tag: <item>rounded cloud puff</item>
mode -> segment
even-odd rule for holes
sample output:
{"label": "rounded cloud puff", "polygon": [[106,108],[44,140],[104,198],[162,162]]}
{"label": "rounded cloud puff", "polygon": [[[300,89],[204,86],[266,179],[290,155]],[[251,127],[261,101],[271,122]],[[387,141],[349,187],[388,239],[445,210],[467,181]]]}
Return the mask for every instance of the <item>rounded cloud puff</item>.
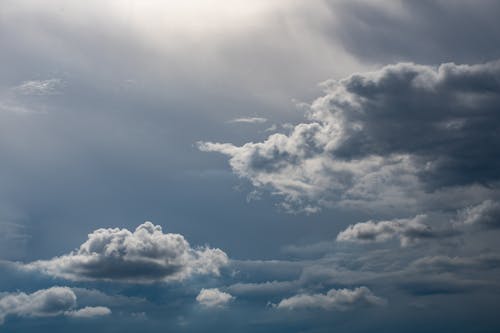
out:
{"label": "rounded cloud puff", "polygon": [[206,274],[219,275],[221,267],[228,263],[228,257],[221,249],[206,247],[192,248],[181,234],[163,233],[161,226],[146,222],[136,228],[134,232],[125,229],[113,228],[96,230],[88,235],[88,240],[81,245],[78,249],[68,254],[48,260],[37,261],[26,265],[26,268],[39,270],[50,275],[76,281],[102,280],[107,281],[118,281],[134,283],[149,283],[165,281],[180,281],[195,274]]}

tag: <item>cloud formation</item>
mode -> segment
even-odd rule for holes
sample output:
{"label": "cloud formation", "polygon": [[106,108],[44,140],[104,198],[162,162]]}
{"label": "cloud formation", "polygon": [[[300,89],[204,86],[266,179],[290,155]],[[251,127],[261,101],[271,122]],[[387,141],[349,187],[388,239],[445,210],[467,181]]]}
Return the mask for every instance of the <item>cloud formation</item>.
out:
{"label": "cloud formation", "polygon": [[426,193],[482,184],[496,188],[500,177],[497,171],[500,167],[500,159],[496,153],[500,148],[500,121],[497,112],[500,101],[500,61],[475,65],[457,65],[449,62],[436,67],[404,63],[386,66],[377,71],[355,74],[341,80],[326,82],[327,94],[312,103],[308,116],[309,122],[296,125],[289,134],[273,134],[264,141],[237,146],[227,143],[199,142],[200,150],[226,154],[233,171],[241,177],[249,179],[256,188],[268,188],[274,193],[284,197],[286,207],[300,206],[303,210],[314,212],[318,207],[334,204],[346,205],[361,204],[365,206],[399,206],[410,207]]}
{"label": "cloud formation", "polygon": [[87,307],[89,306],[76,310],[65,312],[65,315],[72,317],[79,318],[90,318],[100,316],[104,316],[109,315],[111,314],[111,310],[109,308],[101,306],[93,307]]}
{"label": "cloud formation", "polygon": [[331,289],[325,294],[300,294],[281,300],[277,306],[280,309],[312,309],[335,310],[345,311],[358,306],[380,306],[386,304],[386,300],[376,296],[366,287],[360,287],[353,289]]}
{"label": "cloud formation", "polygon": [[205,247],[194,248],[179,234],[163,233],[161,226],[146,222],[137,227],[134,233],[126,229],[113,228],[96,230],[88,235],[88,240],[76,250],[68,254],[48,260],[42,260],[27,264],[25,268],[39,270],[49,275],[76,281],[90,281],[94,280],[117,281],[135,283],[146,283],[176,281],[180,281],[196,274],[204,274],[219,275],[221,267],[228,263],[228,256],[221,249]]}
{"label": "cloud formation", "polygon": [[500,202],[495,201],[491,200],[486,200],[477,205],[468,207],[462,210],[459,214],[459,221],[466,225],[472,225],[487,229],[500,228]]}
{"label": "cloud formation", "polygon": [[223,292],[216,288],[207,289],[203,288],[197,296],[196,301],[203,306],[213,308],[222,307],[226,305],[230,302],[235,299],[230,293]]}
{"label": "cloud formation", "polygon": [[110,314],[111,310],[105,307],[87,307],[75,310],[77,303],[77,298],[74,292],[69,287],[52,287],[52,288],[40,290],[31,294],[21,293],[8,293],[0,296],[0,324],[3,324],[7,316],[30,317],[50,317],[64,315],[73,317],[88,318]]}
{"label": "cloud formation", "polygon": [[425,223],[428,219],[427,215],[421,214],[413,218],[397,219],[386,221],[370,221],[354,224],[349,226],[338,234],[336,240],[342,242],[357,242],[361,243],[382,242],[395,238],[399,239],[402,246],[406,246],[414,243],[422,239],[426,239],[446,237],[454,234],[452,230],[440,231],[433,230],[429,225]]}

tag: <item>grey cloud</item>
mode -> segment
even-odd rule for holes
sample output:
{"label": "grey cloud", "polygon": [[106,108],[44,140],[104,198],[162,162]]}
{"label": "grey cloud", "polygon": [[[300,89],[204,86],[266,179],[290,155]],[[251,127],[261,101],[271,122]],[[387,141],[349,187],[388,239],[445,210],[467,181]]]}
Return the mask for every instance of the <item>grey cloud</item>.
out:
{"label": "grey cloud", "polygon": [[500,228],[500,202],[495,201],[491,200],[486,200],[476,205],[472,206],[463,209],[459,214],[458,221],[466,225],[472,225],[487,229]]}
{"label": "grey cloud", "polygon": [[101,291],[94,289],[81,288],[73,287],[72,289],[76,296],[77,296],[79,305],[84,306],[89,306],[93,304],[98,304],[114,308],[121,307],[144,307],[149,303],[145,298],[141,297],[126,296],[117,294],[107,294]]}
{"label": "grey cloud", "polygon": [[491,282],[477,280],[455,278],[452,276],[438,276],[429,277],[421,276],[416,278],[414,277],[408,277],[397,282],[398,287],[406,291],[411,294],[419,296],[431,295],[442,294],[440,295],[453,294],[459,294],[476,291],[482,289],[490,290],[491,292],[493,286]]}
{"label": "grey cloud", "polygon": [[49,275],[77,281],[89,281],[93,280],[116,281],[135,283],[146,283],[174,281],[180,281],[196,274],[206,274],[219,275],[221,267],[228,263],[228,257],[222,250],[208,247],[194,248],[179,234],[163,233],[161,226],[146,222],[131,232],[126,229],[98,229],[88,235],[88,240],[76,250],[68,254],[48,260],[42,260],[26,264],[24,269],[32,269],[41,271]]}
{"label": "grey cloud", "polygon": [[452,257],[444,255],[440,255],[425,257],[414,261],[410,266],[417,270],[428,272],[452,272],[462,270],[473,270],[475,271],[480,270],[482,271],[500,268],[500,255],[492,254],[485,254],[473,257],[460,257],[458,256]]}
{"label": "grey cloud", "polygon": [[398,238],[402,246],[406,246],[423,239],[427,239],[447,237],[458,234],[452,230],[433,230],[426,222],[428,219],[427,215],[422,214],[414,217],[415,218],[398,219],[386,221],[368,221],[351,225],[346,229],[340,232],[337,236],[337,241],[344,242],[383,242],[394,238]]}
{"label": "grey cloud", "polygon": [[348,310],[354,307],[361,306],[380,306],[386,304],[386,300],[376,296],[366,287],[360,287],[353,289],[331,289],[325,294],[301,294],[281,300],[277,305],[277,309],[315,309],[317,308],[325,310]]}
{"label": "grey cloud", "polygon": [[299,285],[299,281],[275,281],[268,281],[260,283],[236,283],[227,287],[227,290],[232,293],[237,295],[254,296],[267,296],[275,294],[282,294],[287,293],[296,289]]}
{"label": "grey cloud", "polygon": [[415,61],[432,64],[450,61],[472,62],[485,61],[500,57],[500,51],[497,46],[500,42],[500,38],[497,32],[500,28],[496,15],[500,10],[500,4],[494,0],[469,1],[465,0],[451,1],[418,1],[406,0],[386,2],[358,1],[328,1],[334,13],[340,13],[337,20],[327,32],[331,38],[340,40],[349,52],[364,61],[382,63],[398,61]]}
{"label": "grey cloud", "polygon": [[449,63],[435,67],[403,63],[387,66],[373,72],[354,74],[344,79],[327,83],[327,95],[314,101],[308,114],[309,122],[296,125],[289,134],[273,134],[264,141],[237,146],[226,143],[201,142],[198,147],[204,151],[220,152],[228,156],[233,171],[241,177],[249,179],[255,187],[266,188],[285,198],[285,206],[297,206],[314,213],[319,207],[333,204],[396,207],[410,209],[436,191],[483,184],[497,189],[499,178],[500,159],[496,153],[500,148],[500,119],[497,115],[500,102],[500,61],[476,65],[457,65]]}
{"label": "grey cloud", "polygon": [[0,324],[2,324],[7,316],[32,317],[49,317],[63,315],[75,317],[89,318],[100,315],[112,313],[109,309],[104,307],[87,307],[80,309],[74,309],[77,304],[77,298],[74,292],[69,287],[53,287],[48,289],[39,290],[31,294],[21,293],[7,293],[0,296]]}

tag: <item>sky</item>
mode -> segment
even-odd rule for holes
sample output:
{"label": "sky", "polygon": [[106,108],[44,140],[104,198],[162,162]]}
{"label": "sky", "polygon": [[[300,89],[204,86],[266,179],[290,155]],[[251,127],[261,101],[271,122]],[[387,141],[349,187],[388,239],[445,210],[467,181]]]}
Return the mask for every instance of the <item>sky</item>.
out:
{"label": "sky", "polygon": [[500,260],[500,32],[499,1],[266,0],[98,0],[0,0],[0,332],[325,332],[499,332]]}

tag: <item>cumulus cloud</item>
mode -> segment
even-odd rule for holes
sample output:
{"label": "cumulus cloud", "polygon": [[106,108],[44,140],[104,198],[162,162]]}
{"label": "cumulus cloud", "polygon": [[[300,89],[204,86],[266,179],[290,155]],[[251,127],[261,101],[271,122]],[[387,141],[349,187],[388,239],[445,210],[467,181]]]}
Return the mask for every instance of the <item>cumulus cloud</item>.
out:
{"label": "cumulus cloud", "polygon": [[277,304],[277,308],[282,309],[315,309],[319,308],[325,310],[338,310],[343,311],[351,309],[358,306],[380,306],[386,304],[386,300],[376,296],[366,287],[359,287],[354,289],[331,289],[325,294],[300,294],[281,300],[279,304]]}
{"label": "cumulus cloud", "polygon": [[229,293],[223,292],[216,288],[212,288],[210,289],[202,289],[197,296],[196,299],[197,302],[206,307],[211,307],[209,308],[218,307],[222,307],[226,305],[235,298]]}
{"label": "cumulus cloud", "polygon": [[500,228],[500,202],[495,201],[491,200],[486,200],[477,205],[468,207],[462,210],[459,214],[459,222],[468,225],[473,225],[488,229],[495,228]]}
{"label": "cumulus cloud", "polygon": [[81,245],[78,249],[68,254],[48,260],[42,260],[24,265],[28,269],[33,269],[41,271],[49,275],[76,281],[90,281],[94,280],[117,281],[136,283],[150,283],[164,281],[180,281],[196,274],[204,274],[219,275],[221,267],[228,263],[228,257],[221,249],[205,247],[193,248],[181,234],[163,233],[161,226],[146,222],[137,227],[134,233],[126,229],[113,228],[96,230],[88,235],[88,240]]}
{"label": "cumulus cloud", "polygon": [[267,122],[267,119],[262,117],[241,117],[243,118],[238,118],[228,121],[231,123],[263,123]]}
{"label": "cumulus cloud", "polygon": [[451,230],[434,231],[429,225],[425,223],[428,219],[427,215],[421,214],[413,218],[401,219],[397,219],[385,221],[368,221],[351,225],[337,235],[337,241],[344,242],[357,242],[361,243],[382,242],[395,238],[399,239],[402,246],[406,246],[422,239],[437,238],[450,236],[456,234]]}
{"label": "cumulus cloud", "polygon": [[308,122],[298,124],[287,134],[276,133],[261,142],[252,142],[239,146],[227,143],[199,142],[201,151],[217,152],[227,155],[233,171],[239,176],[250,180],[255,187],[268,189],[285,198],[285,207],[293,208],[297,206],[313,213],[319,207],[331,204],[377,206],[412,207],[419,197],[443,189],[484,184],[498,188],[500,161],[497,152],[500,148],[500,121],[497,112],[500,101],[500,61],[475,65],[459,65],[448,63],[436,67],[404,63],[386,66],[377,71],[354,74],[344,79],[325,83],[327,94],[313,102],[308,113]]}
{"label": "cumulus cloud", "polygon": [[63,315],[75,317],[88,318],[111,313],[111,310],[105,307],[87,307],[75,310],[77,303],[77,298],[74,292],[69,287],[52,287],[52,288],[40,290],[31,294],[21,293],[7,293],[0,296],[0,324],[2,324],[7,316],[32,317],[49,317]]}

